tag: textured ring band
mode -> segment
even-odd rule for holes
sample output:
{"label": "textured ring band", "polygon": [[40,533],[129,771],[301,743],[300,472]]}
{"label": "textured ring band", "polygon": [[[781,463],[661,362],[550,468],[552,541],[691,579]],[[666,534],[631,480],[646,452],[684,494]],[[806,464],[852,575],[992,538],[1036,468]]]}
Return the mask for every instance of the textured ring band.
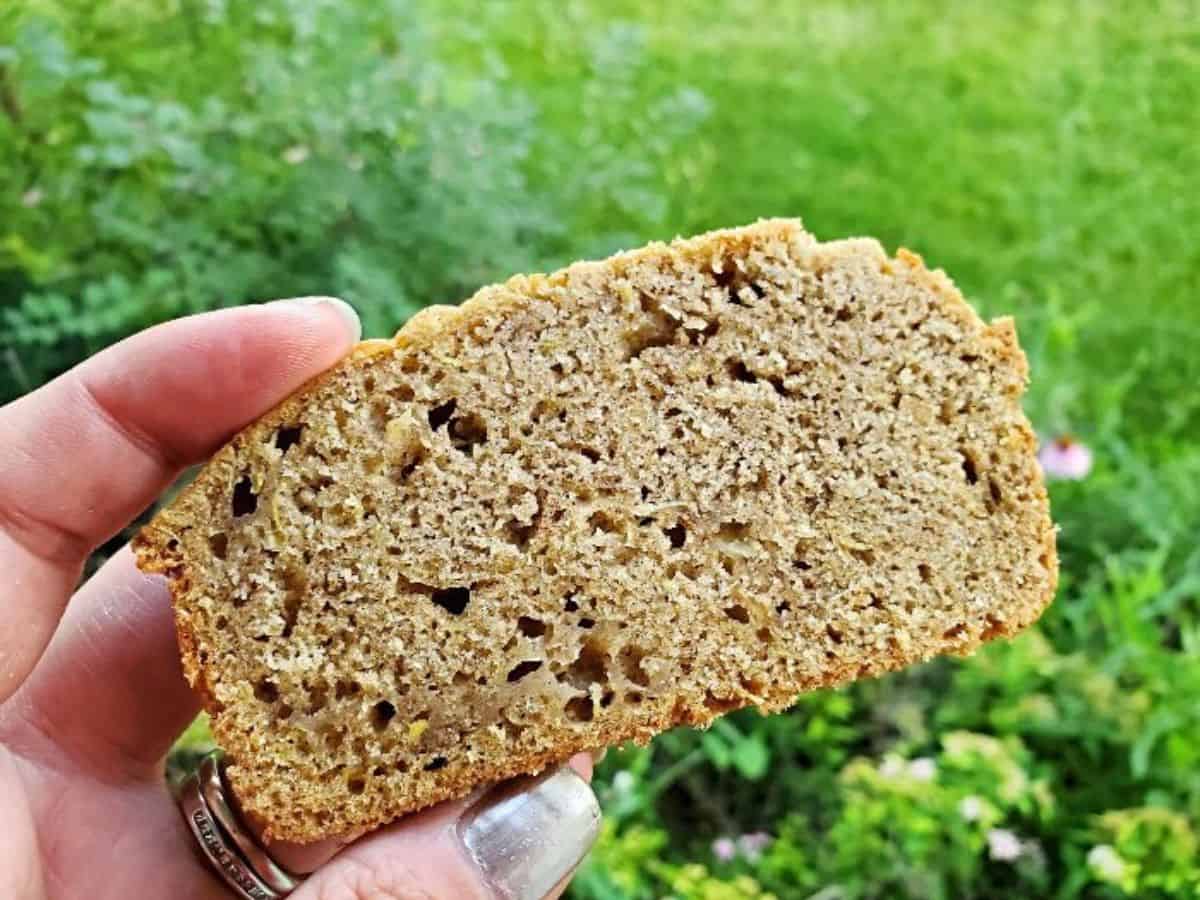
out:
{"label": "textured ring band", "polygon": [[210,812],[226,834],[233,840],[241,854],[264,884],[279,895],[286,895],[298,887],[301,879],[294,877],[279,866],[245,829],[225,798],[225,784],[221,774],[219,751],[215,751],[203,759],[198,772],[201,791]]}
{"label": "textured ring band", "polygon": [[204,759],[199,770],[188,777],[180,787],[178,800],[181,811],[204,857],[231,889],[243,900],[282,900],[300,882],[279,867],[246,833],[224,797],[224,783],[220,775],[220,753],[215,751]]}

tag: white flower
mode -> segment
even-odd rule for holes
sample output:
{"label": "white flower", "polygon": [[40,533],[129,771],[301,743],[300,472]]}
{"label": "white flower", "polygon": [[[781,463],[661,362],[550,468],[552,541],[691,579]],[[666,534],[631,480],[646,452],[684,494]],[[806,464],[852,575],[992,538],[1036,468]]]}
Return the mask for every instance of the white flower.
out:
{"label": "white flower", "polygon": [[620,770],[613,776],[611,784],[613,792],[622,796],[630,794],[634,790],[636,779],[628,770]]}
{"label": "white flower", "polygon": [[960,814],[963,819],[968,822],[974,822],[978,820],[983,812],[983,802],[978,796],[970,795],[962,799],[958,808]]}
{"label": "white flower", "polygon": [[770,844],[772,840],[771,836],[764,832],[755,832],[741,835],[737,841],[738,848],[744,857],[752,862],[760,858],[762,853]]}
{"label": "white flower", "polygon": [[905,766],[903,761],[899,756],[889,755],[884,760],[879,769],[879,774],[884,777],[889,779],[896,778],[903,774]]}
{"label": "white flower", "polygon": [[737,854],[737,848],[733,840],[728,837],[720,837],[713,841],[711,849],[714,857],[720,862],[730,862]]}
{"label": "white flower", "polygon": [[1047,478],[1067,480],[1081,480],[1089,474],[1093,464],[1093,454],[1089,447],[1065,435],[1045,444],[1038,450],[1038,460]]}
{"label": "white flower", "polygon": [[282,157],[284,161],[291,165],[298,165],[306,161],[309,156],[309,148],[304,145],[295,145],[288,148],[283,152]]}
{"label": "white flower", "polygon": [[925,757],[921,757],[911,761],[908,766],[908,773],[911,778],[917,781],[924,782],[928,782],[933,780],[937,770],[935,761],[931,758]]}
{"label": "white flower", "polygon": [[990,858],[995,861],[1010,862],[1017,860],[1022,854],[1022,845],[1020,840],[1012,831],[1005,829],[992,829],[987,834],[987,840]]}
{"label": "white flower", "polygon": [[34,208],[40,204],[44,196],[42,191],[37,188],[33,188],[24,192],[21,197],[21,202],[24,207],[29,208]]}
{"label": "white flower", "polygon": [[1087,864],[1097,878],[1107,883],[1118,883],[1124,879],[1126,863],[1111,845],[1103,844],[1092,847],[1087,856]]}

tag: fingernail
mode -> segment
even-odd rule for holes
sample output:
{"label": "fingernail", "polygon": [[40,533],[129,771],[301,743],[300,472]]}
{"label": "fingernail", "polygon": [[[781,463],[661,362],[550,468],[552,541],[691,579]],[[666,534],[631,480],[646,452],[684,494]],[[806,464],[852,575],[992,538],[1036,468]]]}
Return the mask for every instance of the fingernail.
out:
{"label": "fingernail", "polygon": [[352,342],[356,342],[361,339],[362,331],[361,321],[357,313],[351,305],[340,298],[318,296],[313,297],[292,298],[273,302],[305,306],[327,306],[337,312],[342,319]]}
{"label": "fingernail", "polygon": [[566,766],[533,778],[523,778],[501,784],[482,797],[460,820],[458,831],[462,843],[479,868],[488,886],[502,900],[541,900],[581,862],[599,834],[600,810],[592,790],[576,772]]}

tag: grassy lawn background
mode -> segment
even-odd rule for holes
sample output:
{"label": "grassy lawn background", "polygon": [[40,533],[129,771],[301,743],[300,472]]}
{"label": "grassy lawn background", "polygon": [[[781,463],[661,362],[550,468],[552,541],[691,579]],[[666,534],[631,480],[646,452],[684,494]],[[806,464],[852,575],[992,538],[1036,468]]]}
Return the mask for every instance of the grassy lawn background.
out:
{"label": "grassy lawn background", "polygon": [[[158,320],[231,303],[290,294],[339,293],[356,303],[373,334],[387,333],[422,304],[460,299],[482,282],[679,234],[776,215],[799,215],[820,238],[873,234],[890,250],[906,245],[945,270],[987,315],[1014,314],[1034,371],[1027,408],[1043,436],[1074,432],[1096,452],[1089,478],[1051,486],[1064,570],[1059,599],[1035,631],[964,661],[940,661],[899,676],[806,697],[787,715],[734,714],[704,736],[684,730],[608,755],[597,782],[609,824],[572,892],[580,900],[806,898],[1195,897],[1200,884],[1200,345],[1200,15],[1195,2],[779,3],[763,0],[410,2],[361,0],[198,2],[23,0],[0,8],[0,98],[17,98],[22,115],[0,114],[0,398],[18,395],[107,343]],[[175,759],[207,740],[198,726]]]}
{"label": "grassy lawn background", "polygon": [[[747,2],[565,3],[522,1],[458,6],[461,16],[442,23],[450,44],[469,27],[490,40],[458,48],[478,64],[498,58],[536,100],[546,123],[565,134],[589,135],[588,117],[613,120],[612,103],[649,107],[665,92],[681,88],[697,91],[708,111],[679,155],[660,164],[666,209],[658,236],[686,233],[772,215],[800,215],[819,237],[874,234],[890,249],[907,245],[952,274],[966,295],[990,314],[1013,314],[1035,350],[1049,328],[1072,332],[1062,354],[1039,361],[1031,399],[1044,424],[1089,431],[1103,413],[1113,382],[1134,378],[1121,418],[1131,436],[1151,423],[1174,434],[1197,434],[1199,355],[1191,351],[1200,339],[1200,241],[1200,17],[1191,3],[1120,4],[1040,2],[803,3]],[[605,44],[643,54],[636,81],[615,96],[588,96],[586,86]],[[641,239],[637,218],[600,199],[578,214],[580,235],[611,231],[617,221]],[[608,130],[601,139],[634,156],[665,124],[648,119],[635,130]],[[545,161],[551,177],[556,165],[590,165],[586,146],[573,158]]]}

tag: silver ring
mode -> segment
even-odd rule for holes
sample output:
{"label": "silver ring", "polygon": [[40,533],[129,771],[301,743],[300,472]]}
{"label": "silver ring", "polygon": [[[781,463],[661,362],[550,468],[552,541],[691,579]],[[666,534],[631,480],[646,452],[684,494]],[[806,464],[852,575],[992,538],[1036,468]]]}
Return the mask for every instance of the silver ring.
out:
{"label": "silver ring", "polygon": [[227,835],[235,842],[243,857],[251,866],[262,882],[278,894],[285,895],[293,891],[299,886],[301,879],[296,878],[279,866],[245,829],[224,796],[227,789],[221,773],[221,760],[220,751],[215,751],[204,758],[198,770],[201,791],[210,812]]}
{"label": "silver ring", "polygon": [[180,788],[179,803],[183,815],[205,858],[231,889],[243,900],[281,900],[299,885],[300,879],[283,870],[248,833],[237,818],[225,796],[226,787],[221,774],[221,751],[215,751],[204,758],[198,770],[189,776]]}

